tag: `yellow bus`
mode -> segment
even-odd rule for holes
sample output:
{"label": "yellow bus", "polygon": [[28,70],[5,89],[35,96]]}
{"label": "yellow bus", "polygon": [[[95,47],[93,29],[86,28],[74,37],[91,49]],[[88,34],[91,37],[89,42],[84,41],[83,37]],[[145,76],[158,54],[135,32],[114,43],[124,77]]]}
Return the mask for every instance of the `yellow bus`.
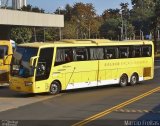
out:
{"label": "yellow bus", "polygon": [[134,85],[141,81],[152,79],[154,74],[154,52],[153,43],[150,41],[112,41],[103,39],[99,40],[95,40],[62,40],[58,42],[50,43],[32,43],[19,45],[14,53],[11,65],[11,80],[10,89],[13,90],[23,92],[34,93],[49,92],[52,94],[56,94],[63,90],[75,89],[80,88],[85,88],[97,86],[109,85],[118,84],[123,87],[127,85]]}
{"label": "yellow bus", "polygon": [[[9,82],[9,78],[10,64],[12,56],[11,56],[13,53],[12,47],[13,47],[11,42],[6,40],[0,40],[0,85],[5,84],[3,83],[7,83]],[[4,60],[6,62],[4,65]],[[5,59],[7,58],[7,60],[5,60]]]}

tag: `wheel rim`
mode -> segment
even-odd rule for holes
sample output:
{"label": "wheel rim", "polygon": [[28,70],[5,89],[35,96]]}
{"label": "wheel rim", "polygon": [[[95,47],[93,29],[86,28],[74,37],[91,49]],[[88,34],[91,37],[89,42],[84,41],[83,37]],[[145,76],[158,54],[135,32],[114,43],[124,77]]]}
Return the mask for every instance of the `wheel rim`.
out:
{"label": "wheel rim", "polygon": [[136,84],[137,82],[137,78],[134,74],[131,79],[132,84]]}
{"label": "wheel rim", "polygon": [[123,86],[127,84],[127,80],[125,76],[122,76],[121,81],[121,85],[123,85]]}
{"label": "wheel rim", "polygon": [[56,94],[58,92],[58,88],[57,84],[53,84],[51,85],[51,89],[50,89],[52,94]]}

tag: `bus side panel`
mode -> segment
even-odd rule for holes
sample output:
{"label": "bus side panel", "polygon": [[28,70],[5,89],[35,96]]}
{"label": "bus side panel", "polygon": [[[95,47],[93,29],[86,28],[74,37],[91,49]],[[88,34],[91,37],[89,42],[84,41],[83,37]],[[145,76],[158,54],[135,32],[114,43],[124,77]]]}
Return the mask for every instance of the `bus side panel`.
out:
{"label": "bus side panel", "polygon": [[52,74],[52,80],[54,81],[58,80],[56,81],[60,81],[62,90],[65,90],[68,84],[69,83],[73,83],[75,79],[78,79],[79,78],[79,74],[78,76],[76,72],[75,74],[75,67],[74,62],[69,62],[71,63],[67,63],[55,66],[54,67]]}
{"label": "bus side panel", "polygon": [[97,81],[98,65],[98,61],[82,61],[78,62],[74,62],[74,71],[70,71],[70,73],[67,73],[66,79],[66,83],[67,85],[66,89],[75,89],[89,87],[97,86]]}
{"label": "bus side panel", "polygon": [[122,75],[123,74],[127,74],[128,78],[128,82],[130,82],[130,77],[131,77],[133,73],[137,73],[139,77],[139,81],[148,80],[153,78],[153,61],[151,57],[147,58],[136,58],[134,59],[132,58],[128,60],[129,59],[125,59],[109,60],[100,60],[99,63],[99,70],[98,85],[105,85],[118,84],[119,82],[119,80]]}
{"label": "bus side panel", "polygon": [[100,60],[99,63],[99,71],[98,84],[99,86],[104,85],[106,85],[117,84],[119,80],[117,78],[117,66],[116,68],[117,61],[115,60]]}
{"label": "bus side panel", "polygon": [[[127,59],[125,59],[119,60],[119,64],[121,64],[118,68],[118,77],[119,79],[122,75],[123,74],[127,74],[129,83],[130,81],[130,77],[131,79],[132,74],[137,73],[139,77],[139,81],[141,81],[151,79],[153,78],[153,67],[152,58],[148,57],[150,58],[137,58],[133,59],[133,58],[129,60]],[[145,69],[148,69],[147,74],[147,76],[145,76]]]}

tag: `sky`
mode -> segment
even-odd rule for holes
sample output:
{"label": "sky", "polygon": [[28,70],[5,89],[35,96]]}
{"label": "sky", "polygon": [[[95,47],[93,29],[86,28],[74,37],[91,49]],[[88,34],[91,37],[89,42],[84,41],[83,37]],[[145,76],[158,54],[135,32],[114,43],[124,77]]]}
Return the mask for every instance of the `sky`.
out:
{"label": "sky", "polygon": [[119,8],[120,8],[120,4],[121,2],[125,3],[128,2],[129,4],[129,8],[131,8],[131,0],[27,0],[27,4],[30,4],[35,7],[36,6],[45,10],[45,12],[53,13],[56,9],[60,7],[61,8],[65,8],[66,3],[67,4],[74,5],[74,3],[80,2],[87,3],[92,3],[94,6],[97,12],[97,14],[101,15],[102,14],[104,10],[112,8],[112,9]]}

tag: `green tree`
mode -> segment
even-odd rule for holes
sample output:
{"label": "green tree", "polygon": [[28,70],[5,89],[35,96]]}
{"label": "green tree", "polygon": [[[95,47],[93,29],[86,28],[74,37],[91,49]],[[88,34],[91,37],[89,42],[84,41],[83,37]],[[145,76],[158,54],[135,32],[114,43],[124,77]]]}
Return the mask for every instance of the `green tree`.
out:
{"label": "green tree", "polygon": [[62,31],[63,35],[63,38],[66,39],[74,39],[78,38],[78,34],[77,25],[76,24],[69,21],[66,21],[65,23],[65,27],[63,29],[63,33]]}
{"label": "green tree", "polygon": [[71,5],[67,4],[64,9],[62,8],[57,8],[55,12],[53,13],[58,14],[63,14],[64,16],[65,21],[71,21],[71,19],[73,15],[73,7]]}
{"label": "green tree", "polygon": [[157,32],[159,29],[157,28],[160,28],[160,1],[159,0],[155,0],[155,7],[154,14],[151,19],[152,24],[151,25],[154,36],[154,41],[155,49],[155,53],[157,53],[157,43],[158,45],[157,40]]}
{"label": "green tree", "polygon": [[21,8],[24,12],[25,11],[31,12],[32,10],[32,5],[28,4],[30,5],[24,6]]}
{"label": "green tree", "polygon": [[139,35],[141,30],[142,32],[143,30],[143,34],[146,35],[150,34],[150,33],[152,29],[152,27],[150,27],[151,23],[151,18],[152,18],[154,14],[155,4],[154,0],[132,0],[133,9],[131,11],[131,21],[134,26],[135,26],[136,34],[137,35]]}
{"label": "green tree", "polygon": [[94,7],[93,4],[89,3],[85,4],[80,2],[81,3],[78,3],[74,4],[73,9],[74,22],[77,22],[79,25],[79,29],[81,33],[84,33],[84,37],[86,38],[90,38],[92,33],[91,32],[92,27],[94,23],[93,24],[93,20],[96,16],[96,12]]}
{"label": "green tree", "polygon": [[106,10],[102,13],[102,16],[105,21],[106,20],[110,18],[118,18],[119,16],[119,14],[120,10],[118,9],[108,9]]}
{"label": "green tree", "polygon": [[[130,11],[128,7],[129,4],[127,3],[122,3],[120,4],[121,8],[121,20],[120,18],[121,22],[121,27],[122,27],[124,28],[121,30],[125,30],[122,32],[124,33],[123,38],[123,39],[126,38],[124,39],[129,39],[133,38],[135,33],[134,29],[134,25],[133,27],[130,16]],[[122,25],[122,20],[123,22],[123,26]]]}
{"label": "green tree", "polygon": [[96,12],[93,5],[90,3],[85,4],[81,2],[80,3],[76,3],[72,6],[71,7],[68,3],[64,9],[59,9],[61,8],[56,9],[55,13],[58,14],[64,14],[65,24],[65,26],[63,30],[63,34],[64,38],[68,37],[69,38],[89,38],[93,37],[96,38],[99,34],[99,28],[101,25],[101,17],[98,17],[96,14]]}
{"label": "green tree", "polygon": [[30,42],[30,41],[32,37],[32,32],[31,28],[23,27],[15,27],[11,29],[11,36],[10,34],[11,38],[12,39],[18,43],[18,44],[23,43]]}
{"label": "green tree", "polygon": [[101,27],[100,29],[100,33],[102,38],[111,39],[118,40],[120,36],[120,29],[119,28],[120,22],[118,18],[117,19],[113,18],[109,18]]}
{"label": "green tree", "polygon": [[24,6],[22,7],[21,10],[31,12],[44,13],[46,11],[37,7],[32,7],[32,5],[28,4],[30,5]]}

